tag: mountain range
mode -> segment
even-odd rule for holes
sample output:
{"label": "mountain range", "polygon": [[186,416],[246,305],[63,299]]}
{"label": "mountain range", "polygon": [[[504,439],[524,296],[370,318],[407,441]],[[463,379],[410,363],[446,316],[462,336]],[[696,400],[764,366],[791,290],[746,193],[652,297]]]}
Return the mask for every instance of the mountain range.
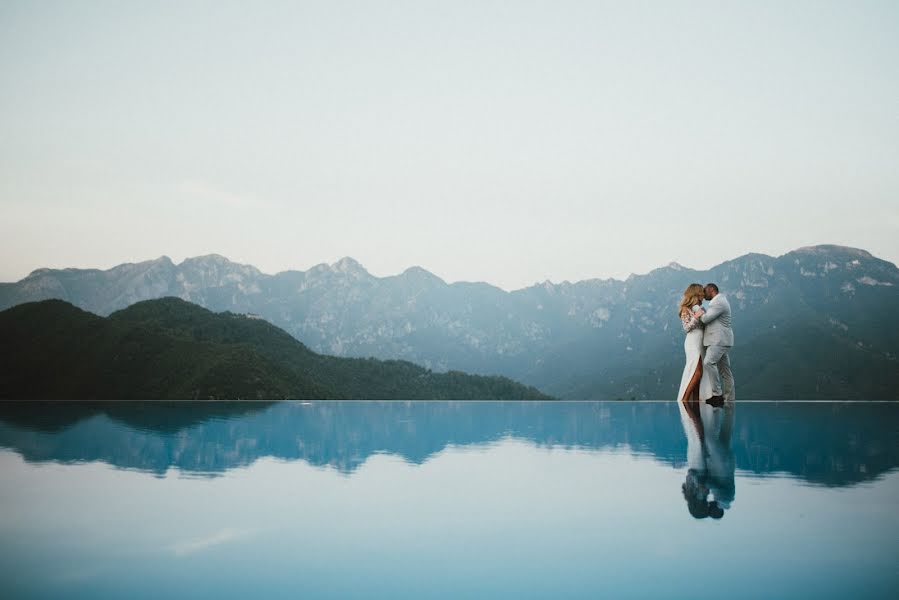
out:
{"label": "mountain range", "polygon": [[142,300],[174,296],[213,310],[254,314],[279,327],[316,352],[337,356],[408,360],[439,373],[450,370],[504,375],[558,397],[575,399],[674,398],[683,364],[682,332],[675,308],[683,290],[690,282],[717,282],[732,304],[736,342],[731,354],[739,399],[899,399],[899,328],[890,321],[899,303],[899,271],[895,265],[856,248],[822,245],[802,248],[776,257],[752,252],[704,271],[673,264],[622,280],[600,279],[555,283],[548,281],[510,292],[482,282],[447,283],[421,267],[412,267],[397,276],[375,277],[350,257],[302,271],[287,271],[271,275],[216,255],[188,259],[176,265],[168,257],[106,269],[38,269],[19,282],[0,284],[0,309],[46,298],[59,298],[98,315],[107,315]]}

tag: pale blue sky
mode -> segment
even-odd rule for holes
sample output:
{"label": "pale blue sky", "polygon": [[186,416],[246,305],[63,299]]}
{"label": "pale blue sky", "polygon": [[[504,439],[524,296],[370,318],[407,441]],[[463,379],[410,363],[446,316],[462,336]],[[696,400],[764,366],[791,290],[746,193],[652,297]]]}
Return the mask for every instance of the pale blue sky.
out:
{"label": "pale blue sky", "polygon": [[102,267],[168,255],[175,259],[215,252],[273,273],[353,256],[376,275],[390,275],[419,264],[449,281],[482,279],[511,290],[537,281],[628,276],[674,261],[700,269],[753,250],[777,255],[803,245],[829,242],[861,247],[899,263],[899,2],[424,2],[1,2],[0,13],[0,281],[15,281],[37,267]]}

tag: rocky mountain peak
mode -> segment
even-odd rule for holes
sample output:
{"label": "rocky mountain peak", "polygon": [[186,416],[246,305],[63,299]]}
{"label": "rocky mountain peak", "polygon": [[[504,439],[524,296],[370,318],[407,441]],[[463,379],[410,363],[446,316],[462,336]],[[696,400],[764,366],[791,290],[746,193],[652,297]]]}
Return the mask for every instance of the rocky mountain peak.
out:
{"label": "rocky mountain peak", "polygon": [[836,254],[844,256],[852,256],[860,258],[874,258],[870,253],[862,249],[852,247],[830,244],[808,246],[799,248],[793,251],[792,254],[797,254],[814,255],[818,256]]}
{"label": "rocky mountain peak", "polygon": [[339,260],[331,265],[330,265],[329,269],[334,272],[357,276],[368,276],[369,274],[365,268],[356,260],[349,256],[344,256]]}
{"label": "rocky mountain peak", "polygon": [[407,279],[412,279],[416,281],[439,283],[445,283],[442,279],[429,271],[419,266],[412,266],[403,271],[401,276]]}
{"label": "rocky mountain peak", "polygon": [[217,254],[211,254],[202,256],[187,258],[177,266],[183,272],[194,272],[192,271],[238,274],[245,276],[258,276],[262,274],[256,267],[234,262],[224,256]]}
{"label": "rocky mountain peak", "polygon": [[25,279],[28,279],[42,276],[48,274],[52,274],[53,270],[49,268],[39,268],[34,270],[27,275]]}
{"label": "rocky mountain peak", "polygon": [[145,271],[160,272],[167,272],[175,269],[176,268],[172,260],[167,256],[164,255],[156,259],[135,264],[135,267],[138,267]]}
{"label": "rocky mountain peak", "polygon": [[179,265],[180,267],[191,266],[219,266],[235,264],[225,257],[215,253],[211,254],[187,258]]}

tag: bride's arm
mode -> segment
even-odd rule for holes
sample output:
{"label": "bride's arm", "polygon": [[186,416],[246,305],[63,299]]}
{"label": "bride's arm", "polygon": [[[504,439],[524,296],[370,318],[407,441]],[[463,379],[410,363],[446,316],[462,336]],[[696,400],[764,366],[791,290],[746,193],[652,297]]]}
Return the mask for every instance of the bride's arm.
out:
{"label": "bride's arm", "polygon": [[701,320],[695,315],[695,311],[697,307],[693,307],[693,313],[688,314],[683,312],[681,316],[682,324],[685,333],[688,333],[696,328],[701,326]]}

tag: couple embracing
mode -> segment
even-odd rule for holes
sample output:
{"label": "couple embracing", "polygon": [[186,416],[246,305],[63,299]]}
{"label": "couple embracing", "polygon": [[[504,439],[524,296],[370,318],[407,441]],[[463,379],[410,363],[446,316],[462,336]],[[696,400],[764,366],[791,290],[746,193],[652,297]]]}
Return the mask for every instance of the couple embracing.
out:
{"label": "couple embracing", "polygon": [[[731,325],[731,309],[726,297],[720,293],[717,285],[711,282],[705,286],[695,283],[687,287],[679,306],[679,313],[685,334],[684,346],[686,359],[678,396],[680,402],[705,402],[714,407],[722,407],[725,401],[731,402],[735,400],[734,380],[728,355],[734,341]],[[709,302],[706,310],[702,306],[703,299]]]}

